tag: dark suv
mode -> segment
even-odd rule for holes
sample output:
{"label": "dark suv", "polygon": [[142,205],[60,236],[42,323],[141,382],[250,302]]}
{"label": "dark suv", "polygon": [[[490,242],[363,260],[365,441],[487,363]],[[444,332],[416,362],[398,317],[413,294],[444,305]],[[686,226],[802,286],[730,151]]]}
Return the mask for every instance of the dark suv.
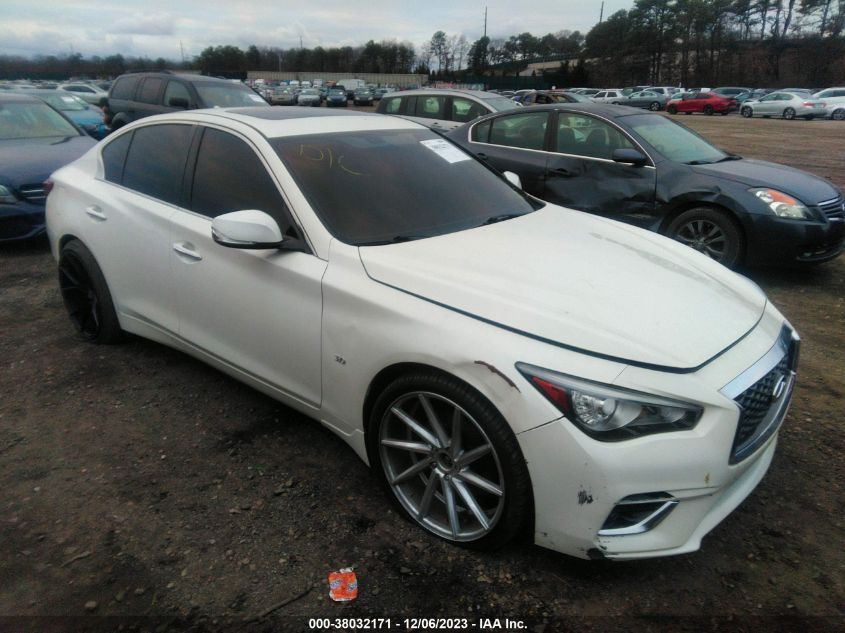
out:
{"label": "dark suv", "polygon": [[109,124],[115,130],[130,122],[148,116],[187,109],[221,107],[270,106],[262,97],[246,86],[239,82],[197,75],[179,75],[166,72],[142,72],[122,75],[115,80],[109,92],[108,103]]}

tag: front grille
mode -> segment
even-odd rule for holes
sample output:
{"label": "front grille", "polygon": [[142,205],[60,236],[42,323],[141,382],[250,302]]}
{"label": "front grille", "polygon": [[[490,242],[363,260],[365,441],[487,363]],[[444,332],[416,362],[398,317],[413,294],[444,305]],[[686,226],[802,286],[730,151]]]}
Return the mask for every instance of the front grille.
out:
{"label": "front grille", "polygon": [[27,201],[35,203],[44,203],[46,196],[43,184],[33,184],[31,185],[23,185],[18,188],[18,192],[21,198]]}
{"label": "front grille", "polygon": [[819,203],[819,207],[828,220],[841,220],[845,219],[845,202],[840,196],[839,198]]}
{"label": "front grille", "polygon": [[737,463],[752,453],[776,431],[785,415],[791,398],[795,375],[794,371],[797,358],[797,343],[790,341],[784,355],[776,365],[761,378],[733,399],[739,405],[740,413],[731,454],[731,463]]}

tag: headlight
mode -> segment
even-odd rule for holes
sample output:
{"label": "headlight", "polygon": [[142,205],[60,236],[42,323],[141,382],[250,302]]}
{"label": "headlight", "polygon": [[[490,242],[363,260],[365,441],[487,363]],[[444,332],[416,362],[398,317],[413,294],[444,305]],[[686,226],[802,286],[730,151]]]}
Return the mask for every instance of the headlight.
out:
{"label": "headlight", "polygon": [[703,411],[700,406],[584,380],[523,363],[517,363],[516,367],[534,387],[584,432],[598,440],[607,441],[617,441],[650,434],[691,429],[696,425]]}
{"label": "headlight", "polygon": [[0,204],[13,204],[19,201],[17,198],[7,186],[0,185]]}
{"label": "headlight", "polygon": [[807,207],[794,198],[777,190],[766,188],[753,188],[748,191],[753,194],[769,206],[770,209],[779,217],[793,219],[806,219],[810,217],[810,213]]}

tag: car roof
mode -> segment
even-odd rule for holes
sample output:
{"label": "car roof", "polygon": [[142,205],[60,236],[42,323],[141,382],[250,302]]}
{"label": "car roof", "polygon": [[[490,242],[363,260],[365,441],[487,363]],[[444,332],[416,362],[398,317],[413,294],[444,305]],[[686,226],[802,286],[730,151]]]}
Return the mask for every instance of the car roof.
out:
{"label": "car roof", "polygon": [[183,111],[139,119],[136,124],[142,125],[158,122],[172,121],[206,123],[219,123],[221,118],[248,126],[264,136],[270,138],[308,134],[333,133],[352,131],[371,131],[398,129],[429,130],[429,128],[403,118],[378,114],[352,111],[339,112],[333,109],[300,109],[257,107],[243,107],[239,108],[215,108]]}
{"label": "car roof", "polygon": [[[501,94],[485,91],[454,89],[443,89],[433,88],[431,89],[419,89],[404,91],[403,90],[399,96],[437,95],[454,96],[469,96],[481,99],[502,98]],[[526,91],[530,93],[534,89]]]}
{"label": "car roof", "polygon": [[39,103],[43,103],[43,101],[35,96],[31,96],[18,92],[2,91],[0,94],[0,101],[7,102],[20,102]]}

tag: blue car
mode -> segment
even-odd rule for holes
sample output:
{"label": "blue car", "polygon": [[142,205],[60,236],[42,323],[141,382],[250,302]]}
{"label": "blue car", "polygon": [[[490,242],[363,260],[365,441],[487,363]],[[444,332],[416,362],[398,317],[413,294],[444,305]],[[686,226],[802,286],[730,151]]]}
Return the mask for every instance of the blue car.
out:
{"label": "blue car", "polygon": [[55,109],[61,112],[80,127],[93,138],[100,140],[109,133],[109,129],[104,122],[102,111],[72,93],[56,90],[37,89],[24,92],[28,96],[36,96],[45,101]]}
{"label": "blue car", "polygon": [[333,88],[329,90],[326,100],[327,107],[347,107],[347,94],[345,90],[341,88]]}
{"label": "blue car", "polygon": [[37,237],[45,232],[45,203],[47,194],[44,184],[52,172],[78,158],[97,143],[56,110],[37,97],[0,93],[0,243],[27,239]]}

